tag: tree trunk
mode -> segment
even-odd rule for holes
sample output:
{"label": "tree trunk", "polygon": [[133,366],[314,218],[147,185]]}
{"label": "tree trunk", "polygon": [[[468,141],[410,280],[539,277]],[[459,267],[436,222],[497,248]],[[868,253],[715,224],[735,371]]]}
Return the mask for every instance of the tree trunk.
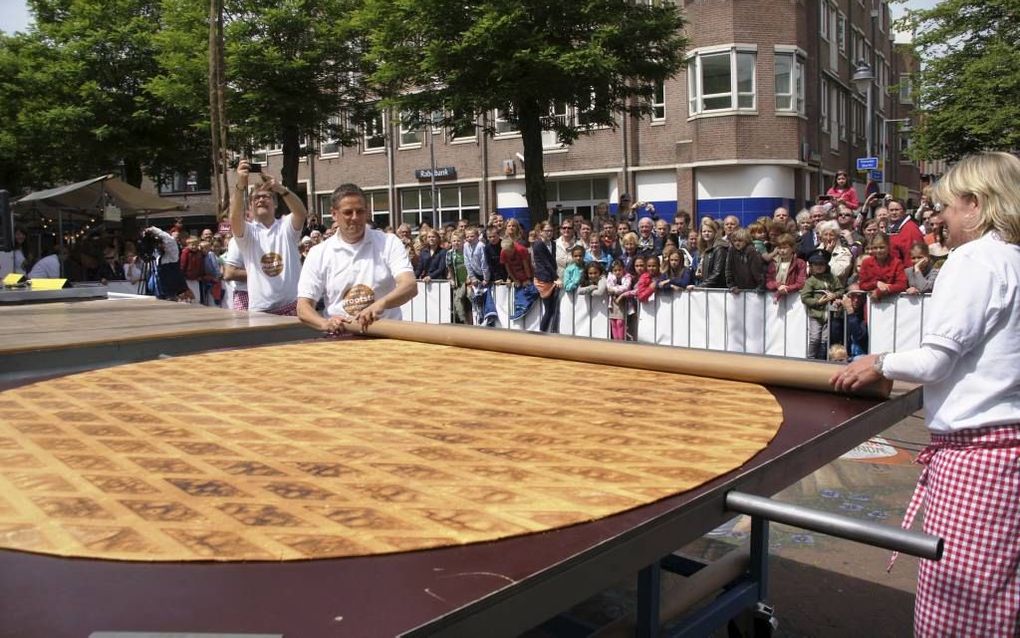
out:
{"label": "tree trunk", "polygon": [[229,185],[227,179],[227,150],[225,133],[226,129],[223,92],[224,84],[222,22],[223,13],[222,0],[210,0],[208,56],[209,68],[208,74],[210,117],[211,162],[212,166],[214,212],[219,220],[229,205]]}
{"label": "tree trunk", "polygon": [[123,169],[125,181],[130,185],[140,189],[142,184],[143,176],[142,164],[139,160],[132,158],[125,158]]}
{"label": "tree trunk", "polygon": [[526,196],[528,204],[531,228],[548,218],[544,165],[541,118],[542,110],[537,100],[530,98],[515,103],[518,117],[518,126],[522,136],[524,161]]}

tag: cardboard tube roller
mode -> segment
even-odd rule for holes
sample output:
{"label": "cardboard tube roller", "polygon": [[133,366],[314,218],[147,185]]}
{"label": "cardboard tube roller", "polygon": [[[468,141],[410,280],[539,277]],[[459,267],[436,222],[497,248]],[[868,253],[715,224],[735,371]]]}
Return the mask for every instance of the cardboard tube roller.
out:
{"label": "cardboard tube roller", "polygon": [[[834,371],[833,365],[822,362],[723,352],[670,347],[518,331],[498,330],[480,327],[426,324],[393,320],[379,320],[366,329],[366,335],[482,350],[664,372],[788,387],[824,392],[834,392],[828,380]],[[867,388],[856,395],[876,398],[888,398],[893,382],[887,381]]]}

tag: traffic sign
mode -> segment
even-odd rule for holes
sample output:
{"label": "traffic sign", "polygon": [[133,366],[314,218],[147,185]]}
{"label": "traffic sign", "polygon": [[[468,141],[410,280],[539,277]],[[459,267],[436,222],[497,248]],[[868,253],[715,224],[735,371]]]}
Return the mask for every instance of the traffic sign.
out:
{"label": "traffic sign", "polygon": [[868,175],[869,179],[875,182],[883,182],[883,171],[879,170],[869,170]]}
{"label": "traffic sign", "polygon": [[872,169],[877,169],[879,165],[878,157],[864,157],[856,159],[856,167],[858,171],[862,171]]}

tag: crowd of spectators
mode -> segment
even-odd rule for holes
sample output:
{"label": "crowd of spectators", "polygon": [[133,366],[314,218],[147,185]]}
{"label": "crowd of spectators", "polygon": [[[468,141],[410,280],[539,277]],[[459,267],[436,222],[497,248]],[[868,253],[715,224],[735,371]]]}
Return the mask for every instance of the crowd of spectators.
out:
{"label": "crowd of spectators", "polygon": [[[550,211],[550,217],[526,231],[519,220],[491,213],[483,227],[466,220],[435,228],[424,222],[416,230],[406,224],[384,229],[401,239],[419,281],[449,280],[453,291],[453,321],[493,326],[496,316],[492,295],[494,285],[511,285],[515,300],[513,317],[523,316],[534,302],[543,304],[542,331],[556,331],[559,294],[606,297],[613,339],[635,339],[638,302],[651,300],[656,294],[678,295],[695,288],[767,292],[775,299],[798,294],[809,316],[809,357],[843,359],[868,352],[865,294],[875,301],[900,293],[915,294],[931,292],[940,265],[947,255],[939,213],[923,199],[916,211],[908,211],[903,201],[874,193],[862,203],[842,172],[825,196],[793,216],[783,207],[743,227],[737,215],[693,220],[688,212],[680,209],[670,221],[656,216],[653,206],[621,196],[616,217],[605,204],[596,207],[593,219]],[[72,251],[62,248],[35,262],[24,248],[22,268],[32,276],[63,276],[82,281],[129,281],[144,293],[161,294],[135,242],[103,234],[80,241]],[[192,233],[178,220],[166,233],[176,244],[180,268],[189,289],[176,298],[212,306],[224,304],[224,286],[244,287],[228,229],[205,228]],[[335,231],[309,215],[299,243],[302,260],[311,247],[329,238]],[[23,231],[18,230],[19,245],[25,244]]]}
{"label": "crowd of spectators", "polygon": [[671,221],[648,214],[645,204],[629,205],[629,198],[622,197],[619,215],[611,217],[604,205],[596,208],[603,213],[591,220],[578,215],[556,218],[555,211],[526,234],[518,221],[493,214],[484,228],[463,220],[437,229],[423,223],[416,237],[407,224],[395,228],[421,281],[449,279],[454,291],[455,322],[491,323],[493,317],[486,312],[486,296],[496,284],[512,284],[515,288],[515,316],[521,316],[536,300],[544,304],[542,331],[555,331],[558,294],[607,296],[612,339],[635,338],[637,301],[648,301],[656,294],[676,295],[697,288],[768,292],[776,301],[787,295],[798,295],[809,315],[809,356],[821,359],[843,359],[867,352],[866,295],[876,302],[898,293],[919,294],[931,292],[939,267],[947,255],[939,212],[925,203],[912,212],[898,199],[875,193],[861,203],[842,172],[828,193],[792,217],[786,208],[777,208],[771,217],[761,217],[743,228],[737,215],[701,218],[693,228],[690,214],[680,209]]}

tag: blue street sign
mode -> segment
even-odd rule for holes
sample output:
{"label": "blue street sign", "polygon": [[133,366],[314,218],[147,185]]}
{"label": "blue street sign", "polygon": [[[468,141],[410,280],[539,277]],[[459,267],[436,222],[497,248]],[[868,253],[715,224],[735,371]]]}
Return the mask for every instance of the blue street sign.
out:
{"label": "blue street sign", "polygon": [[878,169],[878,157],[864,157],[862,158],[856,158],[856,167],[858,171],[862,171],[872,169]]}
{"label": "blue street sign", "polygon": [[869,170],[868,173],[869,179],[875,182],[883,182],[883,171],[879,170]]}

